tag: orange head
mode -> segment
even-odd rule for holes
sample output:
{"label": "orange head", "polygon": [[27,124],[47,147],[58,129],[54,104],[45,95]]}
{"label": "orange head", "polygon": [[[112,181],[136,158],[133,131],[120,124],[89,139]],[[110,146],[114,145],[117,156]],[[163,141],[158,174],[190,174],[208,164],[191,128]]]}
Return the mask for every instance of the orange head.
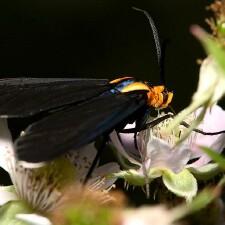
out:
{"label": "orange head", "polygon": [[109,83],[113,84],[117,84],[124,81],[128,80],[132,80],[132,82],[128,84],[123,86],[121,90],[120,88],[120,92],[123,93],[135,91],[146,91],[147,93],[147,104],[155,108],[166,108],[171,102],[173,97],[173,93],[168,91],[163,85],[157,86],[151,86],[146,83],[142,82],[137,82],[131,77],[124,77],[112,81]]}
{"label": "orange head", "polygon": [[171,102],[173,97],[173,93],[168,91],[165,87],[166,86],[161,85],[160,86],[156,86],[150,87],[150,89],[148,93],[147,92],[148,98],[148,105],[150,105],[154,107],[155,108],[167,108],[168,106]]}

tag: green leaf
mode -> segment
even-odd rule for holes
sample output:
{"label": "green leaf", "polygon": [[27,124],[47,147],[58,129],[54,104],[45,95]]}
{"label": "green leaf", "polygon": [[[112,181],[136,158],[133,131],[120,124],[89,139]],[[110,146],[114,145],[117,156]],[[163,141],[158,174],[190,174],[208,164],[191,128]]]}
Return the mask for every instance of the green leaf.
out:
{"label": "green leaf", "polygon": [[210,163],[198,168],[194,168],[192,167],[186,168],[199,180],[208,180],[212,178],[217,175],[217,174],[221,172],[221,170],[218,165],[217,163]]}
{"label": "green leaf", "polygon": [[141,173],[140,173],[136,170],[132,169],[124,171],[121,171],[117,173],[114,173],[113,176],[117,178],[121,178],[123,179],[130,184],[136,186],[143,186],[147,184],[145,183],[149,183],[153,180],[157,178],[162,176],[163,170],[160,168],[151,168],[146,176]]}
{"label": "green leaf", "polygon": [[194,196],[196,195],[198,187],[197,186],[197,182],[194,176],[186,169],[185,169],[179,173],[176,174],[174,173],[170,170],[164,170],[162,176],[164,185],[173,193],[178,196],[183,197],[188,201],[191,201]]}
{"label": "green leaf", "polygon": [[3,225],[27,225],[27,223],[21,221],[15,218],[15,215],[19,213],[30,213],[33,211],[27,207],[22,201],[12,201],[0,207],[0,224]]}
{"label": "green leaf", "polygon": [[203,151],[205,153],[214,161],[223,169],[225,170],[225,159],[222,155],[211,149],[207,147],[201,146],[201,148]]}

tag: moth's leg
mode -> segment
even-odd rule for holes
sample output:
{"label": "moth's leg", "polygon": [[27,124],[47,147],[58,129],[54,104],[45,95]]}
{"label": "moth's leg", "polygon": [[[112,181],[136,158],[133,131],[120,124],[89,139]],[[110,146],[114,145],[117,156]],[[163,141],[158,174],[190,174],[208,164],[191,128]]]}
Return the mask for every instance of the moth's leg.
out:
{"label": "moth's leg", "polygon": [[103,141],[102,139],[100,146],[96,147],[97,151],[97,153],[92,163],[91,167],[90,167],[88,172],[84,180],[84,184],[86,184],[88,180],[91,176],[99,160],[102,153],[106,146],[107,142],[109,138],[108,139],[108,135],[104,135],[103,137]]}

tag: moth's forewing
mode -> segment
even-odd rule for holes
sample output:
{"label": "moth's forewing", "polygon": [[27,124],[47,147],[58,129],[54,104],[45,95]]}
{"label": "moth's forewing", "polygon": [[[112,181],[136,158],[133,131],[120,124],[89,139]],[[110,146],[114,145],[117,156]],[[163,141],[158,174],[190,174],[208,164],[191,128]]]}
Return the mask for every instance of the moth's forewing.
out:
{"label": "moth's forewing", "polygon": [[85,101],[91,98],[98,96],[102,93],[110,89],[110,86],[107,79],[79,79],[45,78],[12,78],[8,79],[0,79],[0,117],[12,118],[13,117],[25,117],[29,116],[45,111],[53,109],[64,106],[70,104],[74,104],[80,102]]}
{"label": "moth's forewing", "polygon": [[50,160],[61,154],[71,150],[75,150],[82,146],[95,140],[100,135],[109,132],[122,122],[134,114],[138,110],[146,105],[143,94],[137,93],[129,93],[125,94],[115,94],[103,95],[86,102],[67,108],[66,110],[57,112],[37,122],[30,125],[25,131],[24,135],[17,139],[15,147],[16,147],[16,153],[19,159],[30,162],[37,162]]}

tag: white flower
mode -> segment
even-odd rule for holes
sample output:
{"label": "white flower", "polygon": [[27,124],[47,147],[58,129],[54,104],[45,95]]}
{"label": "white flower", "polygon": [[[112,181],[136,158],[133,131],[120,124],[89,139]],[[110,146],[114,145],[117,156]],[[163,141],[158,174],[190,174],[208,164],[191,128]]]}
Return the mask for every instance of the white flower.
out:
{"label": "white flower", "polygon": [[[137,148],[135,147],[134,134],[126,134],[122,133],[118,134],[114,132],[110,135],[113,143],[118,150],[132,163],[140,166],[139,173],[143,174],[147,173],[143,170],[147,170],[147,172],[152,168],[168,168],[176,172],[181,171],[190,159],[191,153],[189,150],[189,146],[186,144],[174,147],[175,142],[177,137],[175,133],[173,132],[169,135],[162,137],[161,130],[173,119],[171,118],[162,122],[151,129],[147,129],[138,133],[137,138]],[[133,125],[126,126],[125,129],[130,128],[135,126],[135,124],[131,124]],[[179,133],[180,130],[175,132]]]}
{"label": "white flower", "polygon": [[[75,182],[83,183],[84,180],[88,172],[97,153],[93,143],[88,145],[81,149],[76,151],[72,151],[67,154],[66,155],[47,163],[36,164],[30,163],[28,164],[17,161],[14,155],[14,148],[10,132],[8,128],[6,119],[0,119],[0,166],[8,172],[11,178],[16,193],[8,192],[4,187],[0,192],[1,205],[10,201],[19,199],[25,201],[31,208],[40,212],[49,212],[55,209],[59,204],[62,197],[62,193],[65,187]],[[102,166],[96,167],[92,174],[92,177],[88,180],[87,184],[90,190],[101,190],[110,189],[117,178],[107,178],[107,175],[119,171],[119,167],[117,163],[109,163]],[[24,219],[24,216],[20,217]]]}
{"label": "white flower", "polygon": [[[173,192],[178,195],[190,198],[196,194],[197,188],[197,183],[194,177],[188,170],[190,167],[201,168],[208,165],[210,159],[201,151],[200,146],[206,146],[211,148],[218,152],[221,152],[225,146],[225,134],[223,133],[216,135],[204,135],[193,131],[189,137],[178,145],[176,143],[186,131],[186,127],[182,125],[178,126],[169,133],[163,133],[164,130],[174,119],[171,117],[153,127],[142,131],[137,134],[137,145],[135,147],[134,134],[119,133],[113,132],[111,135],[111,140],[120,153],[133,164],[137,165],[139,169],[132,169],[118,173],[118,177],[123,178],[129,183],[136,185],[141,185],[150,183],[152,179],[162,176],[164,184]],[[216,132],[221,130],[225,130],[225,111],[215,104],[212,108],[207,110],[204,119],[197,129],[207,132]],[[191,125],[192,121],[197,117],[201,110],[201,108],[194,113],[190,115],[186,122]],[[181,193],[182,189],[187,188],[187,185],[194,187],[188,190],[190,192]],[[133,128],[136,124],[130,124],[125,128]],[[196,162],[188,164],[191,159],[196,159]],[[176,182],[175,180],[181,180],[182,175],[182,182]],[[173,179],[174,179],[174,183],[168,183]],[[150,118],[150,122],[156,119]],[[170,180],[166,179],[170,176]],[[175,185],[181,185],[179,187]]]}
{"label": "white flower", "polygon": [[[118,133],[114,132],[111,134],[111,138],[116,148],[131,162],[138,165],[143,165],[144,161],[147,167],[164,167],[169,168],[175,172],[177,172],[184,168],[184,167],[190,159],[200,157],[201,165],[202,166],[211,160],[201,151],[200,146],[206,146],[213,149],[218,152],[221,152],[225,146],[225,132],[217,135],[206,135],[193,131],[187,140],[185,140],[182,144],[176,145],[176,141],[180,138],[187,128],[182,125],[180,125],[169,134],[163,132],[163,130],[174,118],[168,118],[154,127],[140,132],[137,137],[138,148],[135,147],[134,137],[134,133]],[[225,111],[217,105],[215,105],[207,110],[204,118],[198,128],[201,131],[212,133],[225,130]],[[190,116],[189,121],[185,121],[191,125],[191,121],[195,119],[199,114],[201,110],[201,108],[196,111],[196,113]],[[129,124],[124,129],[133,128],[136,124]],[[204,158],[204,164],[202,163]]]}

